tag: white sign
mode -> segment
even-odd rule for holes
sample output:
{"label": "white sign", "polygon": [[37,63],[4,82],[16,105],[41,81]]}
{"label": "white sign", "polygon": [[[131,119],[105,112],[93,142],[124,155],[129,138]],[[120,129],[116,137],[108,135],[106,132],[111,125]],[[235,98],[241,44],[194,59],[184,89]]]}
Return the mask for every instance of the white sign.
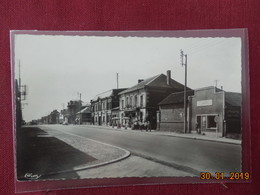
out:
{"label": "white sign", "polygon": [[208,100],[205,100],[197,101],[197,106],[208,106],[212,105],[212,99]]}

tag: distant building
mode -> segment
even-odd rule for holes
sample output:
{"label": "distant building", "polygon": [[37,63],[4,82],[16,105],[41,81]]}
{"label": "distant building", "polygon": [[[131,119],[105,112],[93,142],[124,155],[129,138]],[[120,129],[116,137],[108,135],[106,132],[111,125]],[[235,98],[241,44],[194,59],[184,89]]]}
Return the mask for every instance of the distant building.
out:
{"label": "distant building", "polygon": [[91,124],[92,120],[91,113],[91,106],[89,106],[91,105],[87,106],[77,113],[76,112],[76,116],[78,120],[78,124]]}
{"label": "distant building", "polygon": [[[197,89],[193,91],[187,91],[187,124],[189,132],[194,132],[207,134],[208,133],[216,133],[216,136],[221,137],[240,137],[241,133],[241,108],[242,98],[241,93],[227,92],[212,86],[208,87]],[[183,92],[181,93],[174,93],[170,95],[159,103],[160,109],[160,119],[158,124],[158,129],[162,131],[170,131],[183,132],[184,118],[183,116],[184,112],[184,101]]]}
{"label": "distant building", "polygon": [[111,122],[113,124],[110,124],[114,127],[120,127],[120,119],[119,115],[120,111],[119,107],[114,107],[116,108],[112,108],[111,113],[112,117]]}
{"label": "distant building", "polygon": [[50,114],[49,121],[50,119],[49,124],[59,124],[60,123],[59,120],[60,113],[56,110],[53,110]]}
{"label": "distant building", "polygon": [[184,90],[184,86],[171,78],[171,72],[167,70],[167,76],[163,74],[157,75],[150,78],[144,80],[140,79],[137,84],[119,93],[120,97],[120,112],[119,116],[120,118],[120,122],[122,126],[131,126],[138,121],[138,123],[144,123],[145,121],[149,121],[152,129],[156,129],[156,113],[159,109],[158,103],[170,94],[174,92],[179,92]]}
{"label": "distant building", "polygon": [[67,106],[68,114],[68,124],[74,124],[78,123],[76,121],[76,113],[77,113],[81,110],[82,106],[82,101],[78,100],[73,100],[69,101]]}
{"label": "distant building", "polygon": [[48,116],[43,116],[41,119],[42,124],[48,124]]}
{"label": "distant building", "polygon": [[59,115],[60,123],[61,124],[68,124],[68,122],[70,115],[68,109],[62,109],[60,112],[60,117]]}
{"label": "distant building", "polygon": [[122,88],[118,89],[112,89],[110,90],[97,95],[91,100],[91,104],[92,120],[92,124],[97,125],[112,125],[112,110],[116,109],[115,108],[119,107],[119,98],[118,93],[126,89],[127,88]]}

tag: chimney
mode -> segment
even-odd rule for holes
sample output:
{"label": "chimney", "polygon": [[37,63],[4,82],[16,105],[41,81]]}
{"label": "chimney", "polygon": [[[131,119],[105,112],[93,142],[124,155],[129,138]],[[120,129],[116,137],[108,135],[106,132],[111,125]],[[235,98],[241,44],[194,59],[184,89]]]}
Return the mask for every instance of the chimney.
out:
{"label": "chimney", "polygon": [[143,81],[145,80],[143,79],[138,79],[138,83],[142,82]]}
{"label": "chimney", "polygon": [[167,85],[171,85],[171,71],[169,70],[167,70]]}

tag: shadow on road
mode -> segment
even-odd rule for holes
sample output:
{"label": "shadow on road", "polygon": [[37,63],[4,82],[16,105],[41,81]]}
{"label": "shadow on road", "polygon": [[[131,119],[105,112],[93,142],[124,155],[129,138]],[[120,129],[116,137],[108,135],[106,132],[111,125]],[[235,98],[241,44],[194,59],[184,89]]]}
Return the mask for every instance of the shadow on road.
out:
{"label": "shadow on road", "polygon": [[17,131],[16,140],[17,140],[16,147],[17,176],[18,180],[37,180],[55,178],[56,173],[66,170],[72,170],[64,175],[63,173],[63,178],[80,178],[73,169],[75,167],[96,160],[95,158],[80,151],[56,138],[51,136],[44,131],[36,127],[23,127]]}

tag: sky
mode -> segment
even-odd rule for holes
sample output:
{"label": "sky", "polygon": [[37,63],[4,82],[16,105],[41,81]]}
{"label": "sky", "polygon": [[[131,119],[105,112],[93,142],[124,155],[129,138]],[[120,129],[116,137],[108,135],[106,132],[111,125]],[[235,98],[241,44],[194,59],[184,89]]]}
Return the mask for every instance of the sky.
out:
{"label": "sky", "polygon": [[217,87],[223,86],[224,91],[241,92],[241,38],[191,38],[157,37],[130,37],[88,36],[38,35],[16,34],[15,37],[14,55],[15,63],[15,78],[18,78],[18,65],[20,62],[20,69],[22,85],[28,85],[28,94],[24,102],[23,111],[24,120],[29,121],[47,115],[54,109],[60,110],[66,108],[68,101],[79,99],[79,93],[81,93],[81,99],[85,102],[89,102],[98,94],[117,87],[116,74],[119,73],[119,88],[127,88],[137,84],[138,79],[145,79],[163,73],[165,75],[167,70],[171,70],[172,79],[184,84],[184,73],[185,68],[180,65],[180,50],[182,49],[187,56],[187,61],[188,79],[187,83],[188,87],[195,89],[210,86],[215,86],[217,80]]}

